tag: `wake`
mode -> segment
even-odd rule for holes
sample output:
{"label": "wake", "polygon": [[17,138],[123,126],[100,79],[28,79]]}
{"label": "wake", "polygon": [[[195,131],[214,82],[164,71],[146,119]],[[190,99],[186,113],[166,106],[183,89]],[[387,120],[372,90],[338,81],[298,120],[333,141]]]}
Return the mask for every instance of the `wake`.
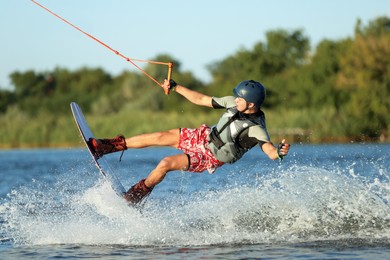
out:
{"label": "wake", "polygon": [[316,167],[300,166],[295,165],[278,173],[259,175],[252,185],[230,184],[215,190],[203,190],[184,196],[176,196],[168,193],[150,197],[141,209],[128,206],[122,199],[118,197],[107,182],[100,180],[90,185],[85,183],[82,190],[74,189],[74,181],[63,175],[59,176],[54,185],[36,181],[30,185],[15,189],[0,203],[1,230],[3,239],[11,238],[14,244],[32,245],[65,244],[152,246],[179,245],[251,244],[268,243],[298,243],[322,240],[366,240],[379,239],[390,244],[390,186],[386,173],[380,172],[375,176],[368,178],[358,176],[351,170],[324,169]]}

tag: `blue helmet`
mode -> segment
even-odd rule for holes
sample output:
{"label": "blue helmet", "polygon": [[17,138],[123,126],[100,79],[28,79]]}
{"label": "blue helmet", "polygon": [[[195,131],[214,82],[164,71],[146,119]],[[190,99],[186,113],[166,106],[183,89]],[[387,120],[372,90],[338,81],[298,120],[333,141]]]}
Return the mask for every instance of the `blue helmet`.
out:
{"label": "blue helmet", "polygon": [[233,90],[234,95],[237,97],[243,98],[244,99],[248,102],[253,102],[258,109],[263,103],[265,99],[266,95],[266,90],[264,86],[259,82],[252,80],[245,80],[247,81],[240,82]]}

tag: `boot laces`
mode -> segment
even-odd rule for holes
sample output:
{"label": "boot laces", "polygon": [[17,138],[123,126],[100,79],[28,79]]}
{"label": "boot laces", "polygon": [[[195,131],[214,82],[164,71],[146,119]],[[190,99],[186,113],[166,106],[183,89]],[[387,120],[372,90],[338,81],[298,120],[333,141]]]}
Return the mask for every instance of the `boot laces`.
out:
{"label": "boot laces", "polygon": [[123,135],[119,135],[117,136],[111,140],[110,141],[111,145],[113,146],[112,150],[114,150],[118,146],[122,148],[121,154],[119,160],[120,161],[121,161],[125,150],[127,150],[126,142],[125,141],[125,137]]}

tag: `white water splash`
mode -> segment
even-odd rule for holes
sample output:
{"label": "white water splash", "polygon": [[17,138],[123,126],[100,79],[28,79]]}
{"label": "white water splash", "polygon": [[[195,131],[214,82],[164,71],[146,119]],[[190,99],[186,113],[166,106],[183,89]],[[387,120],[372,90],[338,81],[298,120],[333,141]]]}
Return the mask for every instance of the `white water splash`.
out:
{"label": "white water splash", "polygon": [[390,239],[390,209],[389,203],[390,183],[376,178],[368,184],[353,174],[346,175],[336,170],[327,170],[311,167],[293,166],[289,170],[276,174],[270,174],[257,179],[256,186],[239,186],[213,191],[203,191],[185,198],[180,201],[149,199],[142,210],[130,207],[112,191],[107,183],[98,183],[92,187],[80,192],[69,192],[63,184],[49,190],[43,183],[32,187],[24,187],[13,191],[5,202],[1,204],[0,213],[3,219],[2,230],[18,244],[42,245],[47,244],[88,244],[143,245],[198,245],[312,241],[352,238],[377,238]]}

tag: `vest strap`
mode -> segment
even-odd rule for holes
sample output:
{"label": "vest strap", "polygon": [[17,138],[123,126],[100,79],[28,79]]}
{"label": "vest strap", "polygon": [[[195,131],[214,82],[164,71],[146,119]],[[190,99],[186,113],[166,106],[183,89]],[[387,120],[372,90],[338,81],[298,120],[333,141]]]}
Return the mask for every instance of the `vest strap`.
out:
{"label": "vest strap", "polygon": [[209,137],[211,142],[219,149],[226,144],[221,140],[220,135],[221,132],[235,120],[238,118],[239,114],[238,110],[222,127],[220,130],[219,129],[218,131],[216,126],[212,128],[212,130],[210,133]]}
{"label": "vest strap", "polygon": [[217,127],[213,127],[210,133],[209,138],[210,139],[209,143],[212,143],[219,149],[225,144],[221,139],[217,129],[215,128]]}

